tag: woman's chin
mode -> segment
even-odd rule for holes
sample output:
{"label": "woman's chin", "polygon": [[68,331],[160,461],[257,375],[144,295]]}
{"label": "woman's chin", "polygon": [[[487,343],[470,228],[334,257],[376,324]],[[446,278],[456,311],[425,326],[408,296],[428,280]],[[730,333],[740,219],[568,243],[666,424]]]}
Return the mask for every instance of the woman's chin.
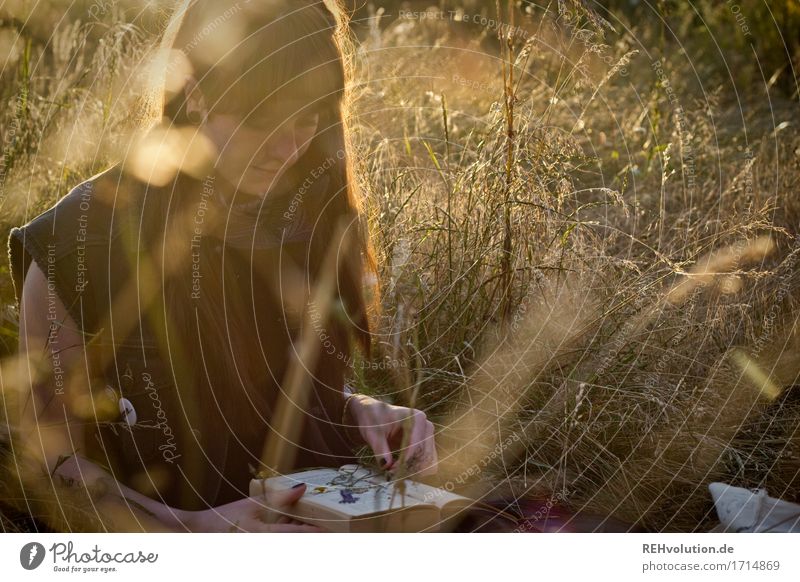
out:
{"label": "woman's chin", "polygon": [[253,196],[264,197],[272,190],[280,177],[275,172],[271,172],[258,170],[251,170],[244,176],[240,175],[231,175],[225,171],[221,173],[223,178],[235,188],[237,192]]}
{"label": "woman's chin", "polygon": [[277,177],[275,173],[259,172],[258,174],[258,178],[248,180],[246,184],[244,182],[240,188],[241,191],[255,196],[265,196],[272,190],[277,182]]}
{"label": "woman's chin", "polygon": [[265,186],[257,187],[258,186],[245,187],[243,186],[238,189],[239,192],[248,195],[253,196],[262,197],[266,196],[269,191],[269,186]]}

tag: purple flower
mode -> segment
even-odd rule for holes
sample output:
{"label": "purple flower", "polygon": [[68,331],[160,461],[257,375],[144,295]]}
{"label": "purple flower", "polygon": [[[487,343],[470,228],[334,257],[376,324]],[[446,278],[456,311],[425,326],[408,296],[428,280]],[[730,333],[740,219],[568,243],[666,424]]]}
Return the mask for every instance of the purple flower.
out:
{"label": "purple flower", "polygon": [[356,497],[354,497],[352,491],[349,489],[341,489],[340,494],[342,498],[338,503],[354,503],[359,499]]}

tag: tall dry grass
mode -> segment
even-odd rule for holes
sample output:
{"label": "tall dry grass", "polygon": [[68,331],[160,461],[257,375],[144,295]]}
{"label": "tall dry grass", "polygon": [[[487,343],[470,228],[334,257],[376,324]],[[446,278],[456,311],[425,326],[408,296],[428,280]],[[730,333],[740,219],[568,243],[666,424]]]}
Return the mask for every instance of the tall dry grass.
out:
{"label": "tall dry grass", "polygon": [[[595,15],[554,13],[516,20],[529,34],[503,46],[487,29],[445,19],[397,20],[369,36],[363,53],[370,79],[362,94],[361,130],[388,286],[385,346],[389,360],[401,353],[417,365],[414,378],[423,404],[440,421],[445,483],[476,484],[479,490],[554,498],[573,509],[613,516],[645,529],[687,531],[706,528],[713,514],[706,485],[717,479],[747,486],[768,486],[773,495],[797,500],[797,393],[786,389],[797,379],[797,204],[790,175],[796,171],[798,136],[789,124],[797,105],[777,93],[769,104],[759,101],[757,88],[735,100],[725,85],[696,88],[689,74],[693,66],[703,75],[715,65],[702,54],[672,57],[673,46],[658,47],[660,30],[651,23],[617,36]],[[383,390],[403,403],[409,400],[390,379]],[[503,298],[511,298],[511,315],[505,317]],[[365,385],[381,385],[374,374]]]}

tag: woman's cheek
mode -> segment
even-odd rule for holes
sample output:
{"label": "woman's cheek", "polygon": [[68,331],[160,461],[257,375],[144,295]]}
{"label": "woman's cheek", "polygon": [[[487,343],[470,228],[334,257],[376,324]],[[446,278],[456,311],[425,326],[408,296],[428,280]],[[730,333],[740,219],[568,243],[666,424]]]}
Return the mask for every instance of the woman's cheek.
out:
{"label": "woman's cheek", "polygon": [[249,184],[253,184],[260,181],[262,177],[261,172],[251,167],[250,156],[239,154],[229,156],[227,160],[223,160],[222,165],[236,182],[240,181]]}

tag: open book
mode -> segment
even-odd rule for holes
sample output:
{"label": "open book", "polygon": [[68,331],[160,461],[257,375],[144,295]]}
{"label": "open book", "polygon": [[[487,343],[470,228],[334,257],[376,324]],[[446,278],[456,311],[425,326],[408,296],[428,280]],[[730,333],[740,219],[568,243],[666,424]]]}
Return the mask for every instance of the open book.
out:
{"label": "open book", "polygon": [[448,531],[465,511],[475,502],[470,499],[427,484],[409,480],[388,481],[382,474],[356,464],[347,464],[338,469],[332,468],[315,469],[282,476],[251,480],[249,494],[254,497],[275,491],[284,490],[300,483],[306,483],[306,492],[291,508],[281,513],[304,522],[316,525],[333,532],[423,532]]}

